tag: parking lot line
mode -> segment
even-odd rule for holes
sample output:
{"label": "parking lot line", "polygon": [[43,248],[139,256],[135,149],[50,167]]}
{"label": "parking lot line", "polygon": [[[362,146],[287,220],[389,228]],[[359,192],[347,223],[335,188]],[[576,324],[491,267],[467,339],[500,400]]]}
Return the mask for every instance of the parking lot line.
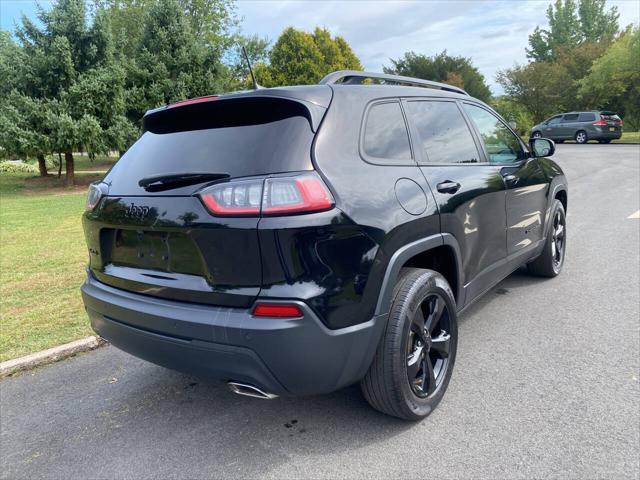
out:
{"label": "parking lot line", "polygon": [[640,210],[639,210],[627,217],[629,219],[640,219]]}

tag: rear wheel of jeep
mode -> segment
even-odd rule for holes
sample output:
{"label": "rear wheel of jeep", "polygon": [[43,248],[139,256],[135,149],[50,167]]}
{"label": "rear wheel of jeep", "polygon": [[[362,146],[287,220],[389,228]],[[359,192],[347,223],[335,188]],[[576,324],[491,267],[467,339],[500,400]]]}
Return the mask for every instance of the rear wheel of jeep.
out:
{"label": "rear wheel of jeep", "polygon": [[442,275],[432,270],[408,268],[402,271],[394,292],[394,298],[385,332],[380,342],[370,369],[361,383],[362,392],[370,405],[381,412],[407,420],[420,420],[429,415],[442,399],[450,380],[455,361],[458,335],[455,300],[449,285]]}

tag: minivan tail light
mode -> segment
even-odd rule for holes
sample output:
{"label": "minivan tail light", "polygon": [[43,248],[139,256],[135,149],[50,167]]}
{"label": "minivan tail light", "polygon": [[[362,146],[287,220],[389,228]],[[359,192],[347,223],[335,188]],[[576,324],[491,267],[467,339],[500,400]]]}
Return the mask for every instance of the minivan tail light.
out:
{"label": "minivan tail light", "polygon": [[314,172],[310,172],[293,176],[272,177],[266,179],[257,179],[242,181],[233,181],[216,184],[203,190],[198,194],[205,206],[211,214],[218,216],[271,216],[310,213],[328,210],[335,205],[332,195],[318,175]]}
{"label": "minivan tail light", "polygon": [[287,318],[296,318],[303,317],[304,315],[301,309],[298,305],[294,304],[261,303],[255,305],[251,315],[258,317]]}
{"label": "minivan tail light", "polygon": [[608,123],[604,120],[602,119],[593,123],[593,125],[604,126],[608,125],[606,124]]}

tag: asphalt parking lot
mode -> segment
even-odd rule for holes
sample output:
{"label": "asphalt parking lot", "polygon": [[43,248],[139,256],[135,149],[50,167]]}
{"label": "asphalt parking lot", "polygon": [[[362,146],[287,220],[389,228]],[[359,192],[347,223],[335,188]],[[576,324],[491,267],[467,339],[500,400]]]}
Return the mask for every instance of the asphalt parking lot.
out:
{"label": "asphalt parking lot", "polygon": [[440,407],[425,421],[412,425],[370,410],[356,386],[322,397],[264,401],[235,396],[222,387],[152,365],[108,347],[0,382],[0,461],[2,478],[222,478],[345,477],[494,478],[637,478],[640,474],[640,311],[640,219],[628,218],[640,209],[640,145],[572,145],[559,145],[555,158],[569,178],[568,237],[567,256],[563,275],[553,280],[533,279],[520,270],[501,283],[461,317],[458,357],[450,387]]}

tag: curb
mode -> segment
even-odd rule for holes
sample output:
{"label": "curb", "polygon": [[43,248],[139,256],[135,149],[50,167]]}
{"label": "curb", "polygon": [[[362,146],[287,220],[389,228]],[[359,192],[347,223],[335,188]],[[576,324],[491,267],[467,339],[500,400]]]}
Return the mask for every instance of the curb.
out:
{"label": "curb", "polygon": [[104,339],[96,336],[91,336],[79,340],[38,352],[25,356],[0,363],[0,379],[7,377],[21,371],[29,370],[44,365],[62,360],[79,353],[93,350],[107,343]]}

